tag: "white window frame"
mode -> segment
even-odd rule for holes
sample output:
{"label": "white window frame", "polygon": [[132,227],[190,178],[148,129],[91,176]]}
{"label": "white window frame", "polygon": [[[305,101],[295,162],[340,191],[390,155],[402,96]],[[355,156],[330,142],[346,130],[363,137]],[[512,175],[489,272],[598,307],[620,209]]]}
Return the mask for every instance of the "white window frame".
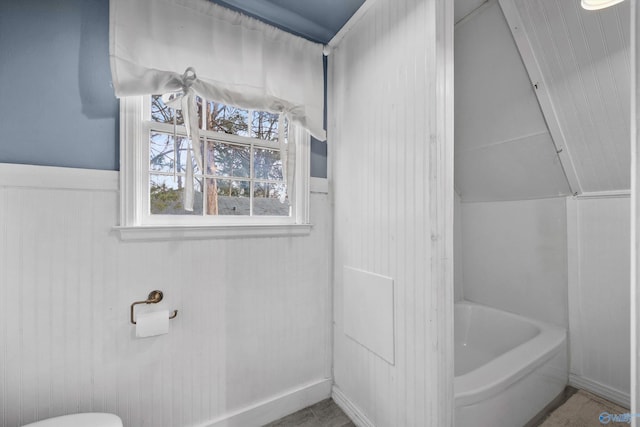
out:
{"label": "white window frame", "polygon": [[[150,104],[150,95],[125,97],[120,100],[120,226],[114,227],[123,240],[158,240],[225,237],[246,235],[265,236],[293,235],[308,234],[311,226],[309,222],[310,137],[296,143],[294,194],[290,196],[292,207],[292,214],[286,217],[268,216],[151,215],[149,211],[149,108],[145,103]],[[238,142],[244,138],[214,132],[216,141]],[[201,135],[212,133],[201,130]],[[242,142],[246,145],[246,139]]]}

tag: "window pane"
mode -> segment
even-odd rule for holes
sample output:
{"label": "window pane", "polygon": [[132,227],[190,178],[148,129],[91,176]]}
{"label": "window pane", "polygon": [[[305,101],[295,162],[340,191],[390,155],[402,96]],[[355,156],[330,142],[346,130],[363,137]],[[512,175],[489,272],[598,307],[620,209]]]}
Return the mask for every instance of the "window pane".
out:
{"label": "window pane", "polygon": [[289,130],[289,123],[287,118],[285,117],[283,124],[284,126],[283,133],[284,131],[284,142],[287,143],[288,143]]}
{"label": "window pane", "polygon": [[194,208],[192,212],[185,210],[183,204],[184,176],[178,175],[174,181],[174,176],[160,175],[150,175],[150,214],[173,215],[202,215],[202,184],[201,180],[196,179],[194,183]]}
{"label": "window pane", "polygon": [[[187,149],[189,148],[189,139],[182,136],[177,136],[177,151],[174,145],[174,135],[169,133],[150,131],[150,170],[154,171],[173,172],[174,160],[177,155],[177,168],[176,172],[185,172],[188,159]],[[201,174],[194,156],[192,162],[195,174]],[[201,152],[205,149],[201,146]]]}
{"label": "window pane", "polygon": [[280,150],[260,149],[254,149],[254,174],[257,179],[279,180],[283,180],[282,162],[280,158]]}
{"label": "window pane", "polygon": [[175,152],[174,141],[173,135],[170,135],[165,133],[151,132],[150,135],[150,170],[156,171],[173,172]]}
{"label": "window pane", "polygon": [[248,136],[247,126],[248,120],[248,111],[234,107],[211,101],[207,103],[207,114],[206,129],[229,134],[244,136]]}
{"label": "window pane", "polygon": [[[262,183],[254,183],[254,199],[253,214],[257,216],[290,216],[290,205],[288,200],[284,199],[286,192],[286,184]],[[285,202],[280,202],[282,198]]]}
{"label": "window pane", "polygon": [[254,111],[252,119],[252,137],[265,140],[274,141],[278,141],[278,124],[279,114],[275,113],[270,113],[262,111]]}
{"label": "window pane", "polygon": [[151,115],[152,121],[163,123],[169,123],[173,124],[174,116],[177,112],[176,123],[178,125],[183,125],[184,123],[181,111],[179,110],[177,111],[170,107],[166,106],[162,100],[161,95],[152,95],[151,100]]}
{"label": "window pane", "polygon": [[207,214],[212,215],[250,215],[250,181],[230,180],[207,178]]}
{"label": "window pane", "polygon": [[250,178],[250,149],[248,146],[236,145],[212,141],[208,141],[206,154],[207,156],[207,174],[228,177],[239,177]]}

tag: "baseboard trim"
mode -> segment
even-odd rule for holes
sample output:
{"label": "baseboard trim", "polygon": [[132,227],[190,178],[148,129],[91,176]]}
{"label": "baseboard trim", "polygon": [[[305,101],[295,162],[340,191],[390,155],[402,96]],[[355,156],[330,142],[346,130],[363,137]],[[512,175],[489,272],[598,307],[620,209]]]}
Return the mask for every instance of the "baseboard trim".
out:
{"label": "baseboard trim", "polygon": [[332,379],[324,379],[286,392],[269,399],[265,400],[231,413],[212,421],[200,425],[199,427],[237,427],[262,426],[330,397],[331,393]]}
{"label": "baseboard trim", "polygon": [[376,427],[368,418],[338,387],[334,385],[333,387],[331,396],[335,402],[358,427]]}
{"label": "baseboard trim", "polygon": [[626,393],[620,391],[598,382],[575,374],[569,374],[569,385],[573,386],[573,387],[585,390],[626,408],[630,408],[630,394]]}

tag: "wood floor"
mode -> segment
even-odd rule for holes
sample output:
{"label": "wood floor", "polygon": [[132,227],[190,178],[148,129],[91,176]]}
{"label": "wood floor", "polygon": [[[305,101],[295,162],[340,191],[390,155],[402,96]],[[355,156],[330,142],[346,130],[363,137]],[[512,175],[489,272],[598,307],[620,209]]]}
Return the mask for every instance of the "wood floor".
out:
{"label": "wood floor", "polygon": [[[542,414],[530,423],[526,427],[598,427],[607,424],[614,426],[628,424],[624,418],[625,414],[629,417],[629,410],[585,391],[567,387],[564,398],[557,402],[546,414]],[[355,427],[355,425],[335,403],[332,399],[326,399],[312,406],[308,407],[267,425],[263,427]]]}
{"label": "wood floor", "polygon": [[326,399],[312,406],[303,409],[263,427],[356,427],[353,423],[335,403],[332,399]]}
{"label": "wood floor", "polygon": [[578,390],[565,402],[546,417],[539,425],[541,427],[582,427],[610,425],[614,426],[629,425],[628,421],[630,418],[629,410],[604,399],[582,390]]}

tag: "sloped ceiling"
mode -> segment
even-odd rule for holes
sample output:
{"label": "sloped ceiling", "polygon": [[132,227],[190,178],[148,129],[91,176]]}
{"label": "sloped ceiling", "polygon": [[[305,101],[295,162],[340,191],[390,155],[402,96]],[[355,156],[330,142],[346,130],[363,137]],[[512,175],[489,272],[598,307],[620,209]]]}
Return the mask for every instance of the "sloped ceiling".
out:
{"label": "sloped ceiling", "polygon": [[[533,58],[540,70],[553,110],[547,108],[544,113],[548,120],[556,120],[562,133],[555,143],[560,146],[565,145],[568,151],[571,164],[566,164],[566,168],[574,168],[580,192],[594,192],[630,189],[630,69],[629,46],[630,42],[629,1],[598,11],[586,11],[581,8],[578,0],[499,0],[504,7],[514,3],[532,51]],[[528,60],[527,68],[532,67],[532,61]],[[512,30],[518,24],[511,22]]]}
{"label": "sloped ceiling", "polygon": [[570,195],[571,191],[529,78],[509,28],[497,1],[491,0],[469,13],[478,2],[464,0],[464,7],[458,7],[458,22],[455,28],[455,186],[463,201],[490,201],[531,199]]}

